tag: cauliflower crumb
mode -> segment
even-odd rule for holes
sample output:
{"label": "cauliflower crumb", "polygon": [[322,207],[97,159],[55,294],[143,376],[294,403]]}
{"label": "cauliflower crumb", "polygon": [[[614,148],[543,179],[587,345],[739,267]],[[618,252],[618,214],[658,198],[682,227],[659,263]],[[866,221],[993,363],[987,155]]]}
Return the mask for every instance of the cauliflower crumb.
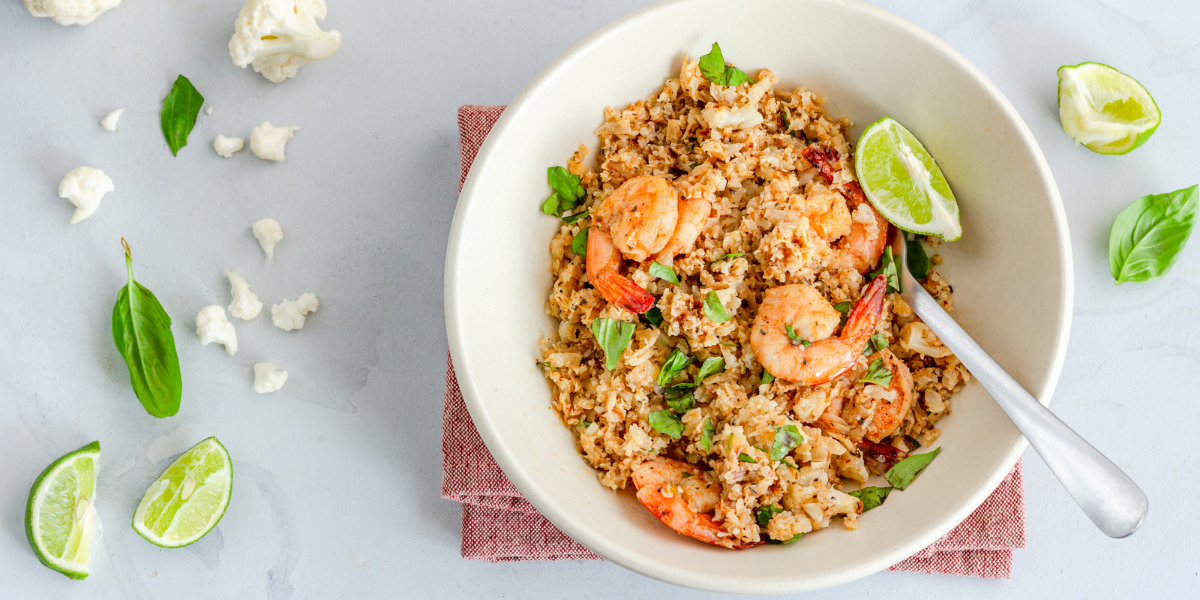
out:
{"label": "cauliflower crumb", "polygon": [[125,108],[120,108],[111,112],[100,121],[101,127],[106,130],[112,132],[118,132],[117,123]]}
{"label": "cauliflower crumb", "polygon": [[341,37],[339,31],[324,32],[316,23],[326,18],[327,8],[324,0],[247,0],[240,10],[235,25],[235,32],[228,45],[230,55],[235,65],[244,68],[248,65],[272,82],[278,83],[295,76],[300,68],[316,60],[328,58],[340,47]]}
{"label": "cauliflower crumb", "polygon": [[206,115],[213,115],[213,108],[210,106],[208,106],[203,109]]}
{"label": "cauliflower crumb", "polygon": [[58,189],[60,197],[68,200],[77,207],[70,221],[71,224],[77,223],[91,216],[98,207],[105,194],[115,191],[113,181],[100,170],[91,167],[81,166],[68,173],[61,181]]}
{"label": "cauliflower crumb", "polygon": [[244,148],[244,139],[235,137],[227,137],[218,133],[214,141],[214,149],[219,156],[226,158],[231,158],[234,153],[239,151]]}
{"label": "cauliflower crumb", "polygon": [[57,23],[64,26],[75,25],[88,25],[105,12],[119,5],[121,0],[24,0],[25,8],[35,17],[50,17]]}
{"label": "cauliflower crumb", "polygon": [[281,304],[272,305],[272,319],[275,326],[286,331],[302,329],[306,321],[306,315],[317,310],[319,306],[319,302],[313,293],[304,293],[295,301],[285,301]]}
{"label": "cauliflower crumb", "polygon": [[262,310],[263,304],[254,293],[250,291],[246,280],[235,270],[231,271],[227,270],[225,272],[230,282],[231,287],[232,301],[228,308],[230,313],[233,317],[248,320],[254,319]]}
{"label": "cauliflower crumb", "polygon": [[295,126],[275,127],[265,120],[262,124],[252,130],[250,144],[252,150],[255,155],[264,160],[281,161],[285,158],[284,150],[287,143],[300,128]]}
{"label": "cauliflower crumb", "polygon": [[252,225],[252,230],[254,235],[259,242],[269,260],[273,260],[273,250],[277,243],[282,240],[283,235],[279,224],[274,218],[265,218],[257,221]]}
{"label": "cauliflower crumb", "polygon": [[236,354],[237,346],[236,333],[233,326],[226,318],[224,308],[218,305],[211,305],[201,309],[196,318],[197,334],[202,345],[207,345],[214,342],[223,345],[230,356]]}
{"label": "cauliflower crumb", "polygon": [[288,371],[280,371],[271,363],[265,362],[261,362],[254,365],[255,378],[253,386],[253,390],[258,393],[268,393],[276,391],[280,389],[286,381],[288,377]]}

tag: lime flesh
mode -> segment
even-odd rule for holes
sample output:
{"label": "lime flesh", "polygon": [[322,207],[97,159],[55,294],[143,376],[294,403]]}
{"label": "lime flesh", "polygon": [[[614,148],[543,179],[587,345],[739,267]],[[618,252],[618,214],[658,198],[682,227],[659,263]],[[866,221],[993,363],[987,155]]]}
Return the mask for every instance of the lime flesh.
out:
{"label": "lime flesh", "polygon": [[962,231],[957,203],[947,181],[933,158],[913,134],[893,118],[885,117],[867,127],[860,138],[855,163],[856,173],[867,199],[890,222],[902,230],[923,235],[937,235],[950,242],[961,237]]}
{"label": "lime flesh", "polygon": [[133,529],[148,541],[156,545],[170,548],[186,546],[200,540],[219,523],[230,501],[232,486],[232,463],[226,450],[214,436],[202,441],[181,455],[147,490],[136,509],[133,520]]}
{"label": "lime flesh", "polygon": [[1061,121],[1065,131],[1079,143],[1097,153],[1112,155],[1125,154],[1140,146],[1148,140],[1160,123],[1161,115],[1155,102],[1146,89],[1133,78],[1107,65],[1089,62],[1059,68],[1058,102]]}
{"label": "lime flesh", "polygon": [[95,516],[94,505],[100,448],[98,441],[86,446],[63,456],[54,462],[41,473],[31,488],[26,508],[25,523],[27,537],[40,562],[44,565],[73,579],[85,579],[89,573],[91,544],[94,526],[98,521]]}

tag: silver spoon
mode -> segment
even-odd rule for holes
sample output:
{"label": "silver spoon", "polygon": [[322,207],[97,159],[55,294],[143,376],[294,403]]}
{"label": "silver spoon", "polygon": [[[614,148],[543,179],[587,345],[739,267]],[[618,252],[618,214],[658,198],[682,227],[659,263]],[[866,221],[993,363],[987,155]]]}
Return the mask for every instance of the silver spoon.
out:
{"label": "silver spoon", "polygon": [[956,356],[991,395],[1035,449],[1083,511],[1102,532],[1111,537],[1122,538],[1134,533],[1142,523],[1148,508],[1148,500],[1142,490],[1121,470],[1038,401],[1019,384],[966,333],[908,271],[905,233],[893,226],[890,241],[902,289],[901,296],[923,321]]}

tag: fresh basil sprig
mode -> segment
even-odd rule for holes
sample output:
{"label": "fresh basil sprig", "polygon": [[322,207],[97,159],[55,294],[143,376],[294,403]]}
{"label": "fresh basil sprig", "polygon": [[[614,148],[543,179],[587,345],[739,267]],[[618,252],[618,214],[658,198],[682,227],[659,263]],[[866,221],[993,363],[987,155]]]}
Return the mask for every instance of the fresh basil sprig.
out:
{"label": "fresh basil sprig", "polygon": [[706,418],[702,431],[700,443],[706,454],[711,452],[713,445],[713,438],[715,434],[715,427],[711,419],[712,418]]}
{"label": "fresh basil sprig", "polygon": [[648,417],[649,423],[654,429],[675,439],[680,439],[684,430],[684,426],[681,419],[669,410],[658,410],[650,413]]}
{"label": "fresh basil sprig", "polygon": [[919,237],[909,240],[906,235],[905,239],[907,259],[907,265],[910,272],[915,279],[922,280],[927,278],[930,268],[930,260],[920,241]]}
{"label": "fresh basil sprig", "polygon": [[596,340],[605,353],[605,366],[607,370],[614,370],[619,363],[621,355],[631,342],[635,327],[633,323],[607,318],[596,318],[591,323],[590,328]]}
{"label": "fresh basil sprig", "polygon": [[203,97],[186,77],[179,75],[164,100],[161,115],[161,127],[173,155],[177,156],[178,151],[187,144],[187,139],[194,126],[200,110],[204,101]]}
{"label": "fresh basil sprig", "polygon": [[718,297],[715,291],[710,291],[707,295],[704,303],[703,310],[706,317],[712,321],[718,323],[723,323],[728,322],[731,318]]}
{"label": "fresh basil sprig", "polygon": [[804,441],[804,437],[794,424],[789,424],[776,427],[774,439],[770,455],[771,459],[776,461],[780,461],[787,456],[790,451]]}
{"label": "fresh basil sprig", "polygon": [[1198,213],[1198,185],[1164,194],[1144,196],[1120,212],[1113,223],[1109,241],[1109,258],[1110,272],[1118,285],[1125,282],[1144,282],[1159,279],[1168,273],[1176,262],[1192,231]]}
{"label": "fresh basil sprig", "polygon": [[112,314],[112,331],[114,342],[127,364],[133,389],[140,402],[150,415],[160,418],[173,416],[178,412],[182,393],[181,373],[173,336],[170,328],[172,321],[152,292],[136,281],[133,276],[131,252],[128,243],[122,238],[127,268],[127,283],[120,291]]}
{"label": "fresh basil sprig", "polygon": [[877,358],[869,365],[868,370],[864,377],[858,380],[861,383],[870,383],[879,385],[886,388],[890,387],[893,376],[892,372],[885,366],[881,358]]}
{"label": "fresh basil sprig", "polygon": [[882,334],[877,333],[870,336],[863,350],[863,355],[866,356],[873,354],[889,347],[886,337]]}
{"label": "fresh basil sprig", "polygon": [[899,278],[891,247],[886,247],[878,268],[867,275],[867,279],[870,280],[882,274],[886,277],[887,285],[886,293],[897,293],[901,291]]}
{"label": "fresh basil sprig", "polygon": [[893,489],[892,487],[877,487],[873,486],[854,491],[846,492],[850,495],[862,501],[863,505],[863,512],[870,510],[883,504],[887,497]]}
{"label": "fresh basil sprig", "polygon": [[915,479],[936,457],[941,451],[940,447],[930,452],[910,456],[899,462],[885,473],[885,478],[895,489],[905,490]]}
{"label": "fresh basil sprig", "polygon": [[666,360],[655,381],[661,386],[667,386],[692,362],[693,358],[680,350],[679,348],[674,348]]}
{"label": "fresh basil sprig", "polygon": [[[548,183],[554,191],[551,195],[542,205],[541,209],[544,214],[552,215],[562,218],[563,214],[579,206],[586,195],[586,191],[581,184],[580,177],[571,173],[563,167],[556,166],[548,168]],[[581,218],[575,214],[568,218]]]}
{"label": "fresh basil sprig", "polygon": [[588,234],[590,226],[582,228],[572,239],[571,244],[571,248],[574,253],[579,256],[586,256],[586,249],[588,241]]}
{"label": "fresh basil sprig", "polygon": [[726,86],[735,86],[752,80],[747,74],[734,67],[726,65],[722,52],[718,44],[714,42],[711,51],[699,59],[699,69],[706,79],[719,85]]}
{"label": "fresh basil sprig", "polygon": [[680,281],[674,270],[655,261],[651,263],[651,264],[648,270],[649,275],[669,282],[676,285],[679,285]]}

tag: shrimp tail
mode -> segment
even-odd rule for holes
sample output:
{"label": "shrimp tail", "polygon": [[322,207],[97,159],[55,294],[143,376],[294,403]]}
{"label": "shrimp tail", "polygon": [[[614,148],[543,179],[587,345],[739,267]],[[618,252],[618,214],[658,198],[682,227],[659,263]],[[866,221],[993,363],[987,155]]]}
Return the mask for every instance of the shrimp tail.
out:
{"label": "shrimp tail", "polygon": [[840,335],[841,339],[855,348],[857,352],[861,353],[868,339],[874,332],[882,311],[886,291],[887,281],[885,276],[881,274],[875,277],[866,288],[851,310]]}
{"label": "shrimp tail", "polygon": [[612,304],[636,314],[643,314],[655,304],[655,298],[644,289],[628,278],[612,270],[605,270],[600,272],[592,283],[603,298]]}

